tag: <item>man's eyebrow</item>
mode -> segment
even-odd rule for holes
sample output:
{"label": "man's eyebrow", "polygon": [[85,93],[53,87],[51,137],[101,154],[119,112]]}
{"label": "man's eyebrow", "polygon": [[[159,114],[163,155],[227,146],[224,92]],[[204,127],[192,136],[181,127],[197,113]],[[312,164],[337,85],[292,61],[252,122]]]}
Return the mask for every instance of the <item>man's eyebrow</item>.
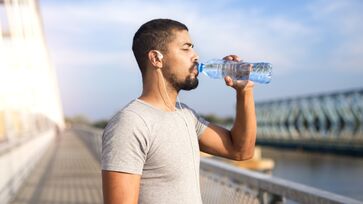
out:
{"label": "man's eyebrow", "polygon": [[185,42],[183,46],[186,45],[191,48],[194,48],[194,44],[190,43],[187,42],[186,44]]}

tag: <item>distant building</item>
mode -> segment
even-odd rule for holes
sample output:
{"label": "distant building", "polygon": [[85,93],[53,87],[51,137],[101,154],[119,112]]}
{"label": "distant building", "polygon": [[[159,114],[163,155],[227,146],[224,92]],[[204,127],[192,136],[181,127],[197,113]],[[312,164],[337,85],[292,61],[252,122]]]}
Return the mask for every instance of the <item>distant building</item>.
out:
{"label": "distant building", "polygon": [[0,170],[0,201],[8,200],[11,197],[9,192],[14,192],[21,183],[20,179],[25,176],[42,154],[55,134],[64,127],[63,113],[55,70],[50,61],[45,39],[37,0],[0,0]]}

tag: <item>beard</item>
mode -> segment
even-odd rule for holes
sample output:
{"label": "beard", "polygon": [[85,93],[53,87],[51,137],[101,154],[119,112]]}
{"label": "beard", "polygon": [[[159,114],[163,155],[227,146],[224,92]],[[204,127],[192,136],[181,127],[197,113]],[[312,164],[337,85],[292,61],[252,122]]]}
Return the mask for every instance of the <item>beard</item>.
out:
{"label": "beard", "polygon": [[199,83],[197,76],[196,75],[193,79],[191,75],[189,75],[182,81],[178,80],[175,74],[169,72],[169,69],[163,69],[165,70],[164,75],[165,78],[172,87],[179,92],[181,90],[191,90],[197,88],[197,87]]}
{"label": "beard", "polygon": [[197,88],[197,87],[199,83],[198,78],[196,77],[192,78],[191,76],[187,76],[185,80],[184,79],[184,83],[180,83],[179,86],[180,90],[191,90]]}

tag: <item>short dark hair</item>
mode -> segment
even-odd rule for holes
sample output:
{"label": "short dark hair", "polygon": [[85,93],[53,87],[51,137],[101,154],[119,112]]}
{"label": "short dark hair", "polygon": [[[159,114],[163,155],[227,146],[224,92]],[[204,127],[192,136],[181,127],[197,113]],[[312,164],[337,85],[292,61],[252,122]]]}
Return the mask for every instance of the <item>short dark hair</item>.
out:
{"label": "short dark hair", "polygon": [[137,31],[134,36],[133,40],[132,49],[137,62],[141,72],[143,76],[144,75],[148,58],[148,52],[151,50],[159,50],[163,52],[167,52],[167,44],[172,41],[174,36],[173,31],[186,30],[188,31],[188,28],[183,24],[177,21],[169,19],[155,19],[150,21],[149,21],[142,25]]}

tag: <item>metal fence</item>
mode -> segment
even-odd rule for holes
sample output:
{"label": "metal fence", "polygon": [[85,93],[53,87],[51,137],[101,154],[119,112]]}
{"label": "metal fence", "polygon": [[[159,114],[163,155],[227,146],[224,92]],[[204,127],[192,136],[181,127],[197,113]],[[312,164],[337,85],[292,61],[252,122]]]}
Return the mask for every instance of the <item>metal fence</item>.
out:
{"label": "metal fence", "polygon": [[357,204],[363,202],[339,195],[304,185],[282,179],[269,175],[238,168],[222,162],[207,158],[201,158],[200,170],[202,197],[205,204],[227,203],[231,204],[258,203],[262,204],[273,203],[304,203],[309,204],[332,203]]}
{"label": "metal fence", "polygon": [[[281,203],[305,203],[309,204],[330,203],[362,204],[363,202],[314,188],[297,183],[285,180],[269,175],[239,168],[223,162],[208,158],[201,158],[200,169],[200,178],[202,198],[204,204],[241,204],[250,203],[254,204]],[[102,131],[98,129],[82,126],[84,127],[75,127],[75,129],[82,139],[87,145],[96,158],[100,159],[101,139]]]}

